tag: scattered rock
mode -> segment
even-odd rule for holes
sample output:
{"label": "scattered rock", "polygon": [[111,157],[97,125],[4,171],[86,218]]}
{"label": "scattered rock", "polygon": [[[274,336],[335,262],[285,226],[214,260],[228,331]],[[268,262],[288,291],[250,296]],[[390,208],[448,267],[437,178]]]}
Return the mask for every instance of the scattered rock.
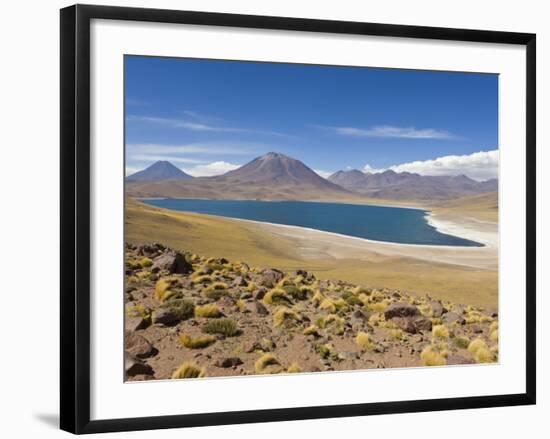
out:
{"label": "scattered rock", "polygon": [[215,362],[215,366],[222,368],[226,368],[235,367],[244,363],[242,361],[240,358],[236,357],[227,357],[219,359]]}
{"label": "scattered rock", "polygon": [[411,317],[415,316],[420,315],[420,313],[417,307],[413,305],[406,303],[393,303],[385,310],[384,314],[386,321],[395,317]]}
{"label": "scattered rock", "polygon": [[125,367],[126,375],[132,377],[138,375],[153,375],[154,373],[153,369],[148,365],[144,363],[127,352],[125,352]]}
{"label": "scattered rock", "polygon": [[433,313],[433,317],[439,318],[440,317],[447,311],[443,306],[440,301],[435,301],[435,300],[430,302],[430,305],[432,309]]}
{"label": "scattered rock", "polygon": [[448,324],[455,323],[455,322],[462,325],[465,324],[465,318],[460,315],[454,312],[446,312],[442,317],[442,322]]}
{"label": "scattered rock", "polygon": [[261,286],[254,294],[254,298],[257,300],[262,300],[266,293],[267,293],[267,289],[262,287]]}
{"label": "scattered rock", "polygon": [[430,319],[426,318],[420,318],[415,320],[414,321],[414,325],[417,331],[431,331],[432,329],[432,322]]}
{"label": "scattered rock", "polygon": [[174,311],[167,308],[160,307],[153,313],[152,317],[153,323],[158,324],[169,325],[177,323],[181,319]]}
{"label": "scattered rock", "polygon": [[415,324],[415,322],[413,322],[412,318],[404,317],[397,317],[393,319],[393,321],[397,326],[397,327],[406,332],[411,334],[415,334],[417,332],[417,328]]}
{"label": "scattered rock", "polygon": [[234,280],[232,284],[232,286],[237,287],[245,287],[249,284],[248,283],[242,276],[237,276]]}
{"label": "scattered rock", "polygon": [[153,355],[156,352],[153,346],[146,338],[141,335],[137,334],[133,332],[129,332],[125,334],[125,341],[126,351],[131,355],[137,358],[146,358]]}
{"label": "scattered rock", "polygon": [[255,303],[254,301],[255,312],[260,315],[265,315],[269,314],[269,311],[267,309],[261,302],[257,301]]}
{"label": "scattered rock", "polygon": [[270,269],[265,269],[260,272],[259,285],[264,286],[269,288],[273,288],[279,281],[283,279],[284,275],[282,271],[272,268]]}
{"label": "scattered rock", "polygon": [[193,270],[192,266],[185,258],[181,253],[173,251],[169,251],[156,258],[153,263],[152,268],[152,272],[158,271],[165,270],[170,273],[185,274],[191,273]]}
{"label": "scattered rock", "polygon": [[150,323],[149,321],[138,316],[139,317],[127,317],[125,320],[125,330],[128,331],[135,331],[144,329],[148,327]]}

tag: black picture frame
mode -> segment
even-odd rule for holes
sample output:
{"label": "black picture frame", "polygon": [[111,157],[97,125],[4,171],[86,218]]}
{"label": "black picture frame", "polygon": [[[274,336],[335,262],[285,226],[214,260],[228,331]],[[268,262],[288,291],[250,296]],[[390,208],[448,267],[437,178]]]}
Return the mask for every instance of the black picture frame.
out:
{"label": "black picture frame", "polygon": [[[60,71],[61,99],[60,126],[61,134],[61,243],[61,352],[60,423],[61,429],[77,434],[152,429],[295,420],[411,412],[417,412],[535,404],[536,398],[536,290],[536,228],[536,177],[535,170],[536,150],[536,35],[528,33],[520,33],[306,19],[294,18],[102,6],[74,5],[61,10]],[[526,266],[527,270],[526,293],[526,393],[486,396],[278,409],[98,420],[90,420],[90,140],[90,23],[92,19],[121,20],[315,32],[508,44],[526,46],[526,144],[527,152]]]}

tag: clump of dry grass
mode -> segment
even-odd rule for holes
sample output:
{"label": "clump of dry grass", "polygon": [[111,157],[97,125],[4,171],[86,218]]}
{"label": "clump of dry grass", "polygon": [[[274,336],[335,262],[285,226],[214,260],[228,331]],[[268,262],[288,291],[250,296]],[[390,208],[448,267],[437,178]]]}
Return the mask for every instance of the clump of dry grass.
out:
{"label": "clump of dry grass", "polygon": [[327,311],[331,313],[335,313],[336,311],[336,306],[332,300],[328,298],[324,298],[326,299],[322,300],[319,306],[320,309]]}
{"label": "clump of dry grass", "polygon": [[194,285],[195,284],[207,284],[213,282],[214,278],[211,275],[207,274],[202,274],[194,273],[191,278]]}
{"label": "clump of dry grass", "polygon": [[449,338],[449,332],[448,328],[444,325],[436,325],[432,327],[432,335],[434,338],[438,338],[445,339]]}
{"label": "clump of dry grass", "polygon": [[302,368],[301,367],[297,362],[293,362],[287,369],[287,372],[290,373],[298,373],[302,372]]}
{"label": "clump of dry grass", "polygon": [[194,314],[195,305],[191,300],[178,298],[179,299],[171,299],[165,302],[162,308],[166,308],[180,320],[184,320],[189,318],[193,316]]}
{"label": "clump of dry grass", "polygon": [[271,373],[280,373],[283,369],[278,359],[271,353],[264,353],[255,363],[255,369],[256,373],[260,374]]}
{"label": "clump of dry grass", "polygon": [[214,282],[206,288],[203,292],[203,296],[210,299],[214,300],[218,300],[222,297],[228,295],[228,285],[223,282]]}
{"label": "clump of dry grass", "polygon": [[222,312],[216,304],[206,304],[201,306],[196,306],[194,311],[195,317],[214,318],[218,318],[223,316]]}
{"label": "clump of dry grass", "polygon": [[370,335],[367,332],[359,331],[355,339],[356,342],[361,348],[369,350],[373,350],[375,346],[371,339]]}
{"label": "clump of dry grass", "polygon": [[320,328],[328,330],[332,332],[336,335],[343,335],[344,331],[345,320],[341,317],[335,314],[330,314],[326,316],[319,318],[317,322]]}
{"label": "clump of dry grass", "polygon": [[191,349],[199,349],[204,348],[213,344],[217,339],[213,336],[207,335],[195,337],[193,338],[185,334],[181,334],[179,338],[180,343],[184,346]]}
{"label": "clump of dry grass", "polygon": [[467,349],[470,343],[470,340],[466,337],[464,336],[454,337],[454,342],[458,347],[463,349]]}
{"label": "clump of dry grass", "polygon": [[303,330],[303,334],[307,336],[311,335],[318,336],[319,336],[318,329],[319,328],[315,325],[311,325],[309,326]]}
{"label": "clump of dry grass", "polygon": [[330,359],[334,360],[338,359],[338,355],[334,350],[334,348],[332,344],[321,344],[317,346],[316,347],[316,352],[324,359]]}
{"label": "clump of dry grass", "polygon": [[205,324],[202,329],[204,333],[215,334],[220,334],[229,337],[237,335],[239,331],[236,323],[234,320],[227,318],[222,318],[220,319],[212,320]]}
{"label": "clump of dry grass", "polygon": [[146,268],[151,266],[153,265],[153,261],[150,258],[146,257],[142,257],[144,258],[140,259],[139,264],[142,268]]}
{"label": "clump of dry grass", "polygon": [[293,310],[286,308],[282,307],[275,312],[273,316],[273,323],[275,327],[284,327],[289,328],[296,325],[300,320],[300,316]]}
{"label": "clump of dry grass", "polygon": [[165,277],[158,280],[155,287],[155,298],[160,301],[163,302],[177,293],[177,290],[181,285],[180,281],[176,278],[172,277]]}
{"label": "clump of dry grass", "polygon": [[180,379],[199,378],[206,377],[205,370],[194,363],[190,362],[185,362],[178,368],[174,371],[171,378],[174,379]]}
{"label": "clump of dry grass", "polygon": [[473,355],[474,359],[477,363],[489,363],[495,361],[495,354],[488,347],[485,341],[481,338],[477,338],[472,341],[468,347],[468,351]]}
{"label": "clump of dry grass", "polygon": [[428,344],[422,351],[420,355],[422,361],[424,365],[429,366],[442,366],[447,364],[445,357],[432,346]]}
{"label": "clump of dry grass", "polygon": [[147,308],[140,304],[136,304],[128,307],[127,308],[127,315],[130,317],[139,317],[145,320],[150,321],[151,319],[151,309]]}
{"label": "clump of dry grass", "polygon": [[291,299],[287,295],[286,291],[280,288],[274,288],[265,294],[264,299],[263,297],[263,302],[268,305],[291,305],[292,303]]}
{"label": "clump of dry grass", "polygon": [[258,287],[254,282],[249,282],[246,288],[246,291],[251,293],[255,291]]}

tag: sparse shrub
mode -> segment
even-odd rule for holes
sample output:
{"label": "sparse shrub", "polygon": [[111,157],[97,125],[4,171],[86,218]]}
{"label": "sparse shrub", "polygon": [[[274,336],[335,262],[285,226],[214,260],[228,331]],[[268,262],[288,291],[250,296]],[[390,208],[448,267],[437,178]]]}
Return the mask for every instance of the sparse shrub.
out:
{"label": "sparse shrub", "polygon": [[491,341],[498,342],[499,336],[498,329],[491,331],[489,338]]}
{"label": "sparse shrub", "polygon": [[368,310],[372,312],[384,312],[387,307],[389,306],[389,302],[385,300],[384,300],[380,302],[369,303],[367,307]]}
{"label": "sparse shrub", "polygon": [[173,296],[176,291],[181,285],[178,279],[173,277],[166,277],[158,280],[155,287],[155,298],[162,302],[169,298]]}
{"label": "sparse shrub", "polygon": [[193,338],[185,334],[179,336],[179,341],[186,347],[192,349],[199,349],[204,348],[212,344],[216,341],[215,337],[208,335],[200,336]]}
{"label": "sparse shrub", "polygon": [[300,316],[294,311],[287,308],[279,308],[273,315],[273,322],[275,327],[284,327],[288,328],[296,325],[300,320]]}
{"label": "sparse shrub", "polygon": [[319,336],[318,329],[319,328],[315,325],[310,325],[303,330],[303,334],[307,336],[311,335],[318,336]]}
{"label": "sparse shrub", "polygon": [[210,299],[214,300],[218,300],[222,297],[228,295],[228,285],[223,282],[214,282],[206,288],[203,292],[203,296]]}
{"label": "sparse shrub", "polygon": [[371,293],[371,290],[367,288],[359,286],[357,286],[351,290],[351,293],[357,296],[358,296],[361,294],[363,294],[367,296]]}
{"label": "sparse shrub", "polygon": [[147,308],[142,305],[138,304],[134,304],[136,305],[129,306],[127,309],[127,315],[130,317],[139,317],[145,320],[150,321],[151,319],[151,309]]}
{"label": "sparse shrub", "polygon": [[336,306],[332,300],[327,298],[320,303],[319,308],[323,310],[325,310],[331,313],[335,313],[336,311]]}
{"label": "sparse shrub", "polygon": [[195,317],[214,318],[218,318],[223,316],[223,314],[217,305],[213,304],[206,304],[204,305],[195,307]]}
{"label": "sparse shrub", "polygon": [[440,338],[445,339],[449,338],[449,331],[447,327],[443,325],[437,325],[432,327],[432,336],[435,338]]}
{"label": "sparse shrub", "polygon": [[255,291],[258,287],[257,286],[254,282],[249,282],[248,286],[246,287],[246,291],[251,293]]}
{"label": "sparse shrub", "polygon": [[493,353],[490,349],[481,347],[477,350],[474,355],[474,358],[477,363],[489,363],[494,362],[495,357]]}
{"label": "sparse shrub", "polygon": [[205,370],[194,363],[190,362],[184,362],[179,368],[174,371],[172,375],[172,379],[182,379],[197,378],[201,378],[205,376]]}
{"label": "sparse shrub", "polygon": [[396,340],[402,340],[406,338],[404,332],[400,329],[393,329],[391,330],[390,331],[390,337]]}
{"label": "sparse shrub", "polygon": [[463,336],[459,336],[454,339],[455,344],[460,348],[465,349],[467,349],[470,343],[470,341],[467,337]]}
{"label": "sparse shrub", "polygon": [[238,308],[240,312],[245,312],[247,309],[246,303],[244,300],[240,299],[236,301],[236,305]]}
{"label": "sparse shrub", "polygon": [[424,365],[429,366],[442,366],[447,364],[445,357],[439,352],[434,349],[431,345],[427,345],[422,351],[420,355],[422,361]]}
{"label": "sparse shrub", "polygon": [[348,305],[352,306],[356,306],[356,305],[360,306],[364,304],[363,303],[360,298],[349,291],[345,290],[342,296],[343,300],[345,300]]}
{"label": "sparse shrub", "polygon": [[283,288],[286,286],[294,286],[294,282],[289,278],[287,277],[285,277],[279,281],[276,286],[276,288]]}
{"label": "sparse shrub", "polygon": [[370,316],[368,321],[371,326],[378,326],[382,320],[382,318],[380,314],[374,314]]}
{"label": "sparse shrub", "polygon": [[263,302],[268,305],[291,305],[292,303],[285,290],[279,288],[275,288],[266,293],[263,299]]}
{"label": "sparse shrub", "polygon": [[202,329],[204,333],[215,334],[221,334],[227,337],[234,336],[238,334],[238,330],[236,322],[234,320],[227,318],[223,318],[221,319],[211,320],[204,325]]}
{"label": "sparse shrub", "polygon": [[304,300],[308,298],[308,296],[307,291],[301,289],[294,285],[288,285],[281,288],[291,297],[296,300]]}
{"label": "sparse shrub", "polygon": [[153,261],[149,258],[148,257],[144,257],[139,261],[139,265],[143,268],[146,268],[151,266],[153,265]]}
{"label": "sparse shrub", "polygon": [[359,331],[355,339],[356,342],[361,348],[371,350],[374,348],[374,344],[371,339],[369,334],[365,332],[361,331]]}
{"label": "sparse shrub", "polygon": [[267,373],[280,373],[283,369],[278,360],[272,353],[264,353],[255,363],[255,369],[256,373],[260,374]]}
{"label": "sparse shrub", "polygon": [[480,338],[477,338],[470,342],[470,343],[467,348],[469,352],[475,355],[476,352],[480,349],[487,349],[487,345],[484,340]]}
{"label": "sparse shrub", "polygon": [[345,320],[337,315],[333,314],[329,314],[329,315],[325,317],[321,317],[318,321],[318,325],[323,329],[328,329],[336,335],[343,335],[344,331]]}
{"label": "sparse shrub", "polygon": [[213,282],[213,278],[212,276],[207,274],[201,275],[196,275],[196,273],[192,276],[192,280],[193,284],[207,284]]}
{"label": "sparse shrub", "polygon": [[165,302],[163,308],[169,309],[179,320],[184,320],[189,318],[194,315],[194,311],[195,305],[191,300],[187,299],[181,299],[172,299]]}
{"label": "sparse shrub", "polygon": [[338,354],[334,351],[334,347],[330,344],[322,344],[317,346],[316,345],[316,350],[319,355],[323,358],[326,359],[330,359],[334,360],[338,359]]}
{"label": "sparse shrub", "polygon": [[288,367],[287,372],[290,373],[298,373],[302,372],[302,368],[300,366],[297,362],[294,362]]}
{"label": "sparse shrub", "polygon": [[320,290],[317,290],[314,294],[311,300],[317,307],[324,299],[325,301],[325,296],[322,294]]}

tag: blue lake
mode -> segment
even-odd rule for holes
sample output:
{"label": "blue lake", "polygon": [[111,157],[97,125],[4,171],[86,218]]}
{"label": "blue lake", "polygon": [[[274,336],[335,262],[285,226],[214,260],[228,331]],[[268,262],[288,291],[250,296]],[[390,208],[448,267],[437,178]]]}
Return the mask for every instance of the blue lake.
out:
{"label": "blue lake", "polygon": [[234,218],[303,227],[371,240],[409,244],[479,247],[484,245],[473,241],[442,233],[429,224],[426,219],[426,210],[391,207],[320,202],[285,201],[220,200],[179,199],[143,199],[145,203],[162,208]]}

